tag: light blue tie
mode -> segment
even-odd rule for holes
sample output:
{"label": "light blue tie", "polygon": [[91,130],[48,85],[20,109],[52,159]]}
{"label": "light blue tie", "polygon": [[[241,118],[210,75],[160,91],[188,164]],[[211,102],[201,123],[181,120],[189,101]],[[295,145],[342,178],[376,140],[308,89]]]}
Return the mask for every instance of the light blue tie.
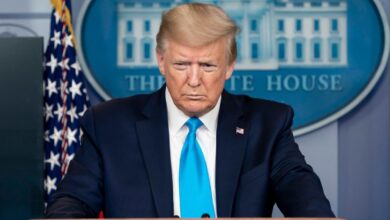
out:
{"label": "light blue tie", "polygon": [[192,117],[185,123],[189,129],[189,132],[185,140],[181,153],[179,173],[179,183],[181,218],[199,218],[203,215],[208,214],[211,218],[215,217],[212,197],[209,178],[206,163],[201,149],[196,139],[196,130],[203,124],[197,117]]}

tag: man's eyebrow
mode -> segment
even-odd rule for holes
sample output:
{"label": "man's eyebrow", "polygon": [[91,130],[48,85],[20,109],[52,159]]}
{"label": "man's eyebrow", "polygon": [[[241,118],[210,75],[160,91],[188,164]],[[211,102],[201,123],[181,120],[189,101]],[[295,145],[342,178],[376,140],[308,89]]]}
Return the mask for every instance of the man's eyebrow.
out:
{"label": "man's eyebrow", "polygon": [[217,61],[210,59],[206,59],[202,60],[199,60],[198,63],[201,64],[216,64],[217,62]]}
{"label": "man's eyebrow", "polygon": [[177,59],[173,59],[172,62],[175,63],[179,63],[177,62],[184,63],[188,63],[191,61],[184,59],[179,59],[181,58]]}

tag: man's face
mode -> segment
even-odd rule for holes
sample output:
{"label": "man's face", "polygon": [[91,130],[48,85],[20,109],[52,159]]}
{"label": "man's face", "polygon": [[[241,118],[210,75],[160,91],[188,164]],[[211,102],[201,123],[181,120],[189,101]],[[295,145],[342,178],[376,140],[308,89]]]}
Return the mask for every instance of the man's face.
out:
{"label": "man's face", "polygon": [[227,60],[226,42],[223,38],[217,41],[208,45],[199,47],[191,47],[179,44],[168,40],[165,46],[165,52],[157,51],[157,56],[159,68],[162,75],[165,76],[166,84],[175,105],[188,116],[201,116],[214,108],[224,87],[225,80],[229,79],[233,71],[234,63],[229,64]]}

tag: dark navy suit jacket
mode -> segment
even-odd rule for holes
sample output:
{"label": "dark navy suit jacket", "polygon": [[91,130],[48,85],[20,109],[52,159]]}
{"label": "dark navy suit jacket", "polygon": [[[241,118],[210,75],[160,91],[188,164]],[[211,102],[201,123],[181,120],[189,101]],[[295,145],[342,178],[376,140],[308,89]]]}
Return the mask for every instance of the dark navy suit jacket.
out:
{"label": "dark navy suit jacket", "polygon": [[[81,121],[84,133],[82,145],[70,165],[68,173],[50,202],[46,213],[47,217],[95,217],[102,209],[106,217],[173,217],[173,198],[167,113],[164,87],[158,91],[149,95],[141,95],[115,100],[100,104],[88,110]],[[270,217],[275,201],[285,216],[333,216],[329,203],[325,196],[319,179],[305,160],[294,140],[291,130],[293,114],[291,108],[286,105],[244,96],[232,95],[223,91],[217,130],[216,185],[217,217]],[[237,128],[243,128],[244,132],[237,132]]]}

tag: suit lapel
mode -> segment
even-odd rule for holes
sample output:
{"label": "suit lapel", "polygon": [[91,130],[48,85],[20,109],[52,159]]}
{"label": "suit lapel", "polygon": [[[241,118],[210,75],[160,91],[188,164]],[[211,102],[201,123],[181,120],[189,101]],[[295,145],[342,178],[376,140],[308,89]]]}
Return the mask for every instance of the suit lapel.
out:
{"label": "suit lapel", "polygon": [[222,101],[218,120],[217,135],[217,147],[216,170],[216,190],[218,217],[230,217],[232,213],[233,202],[235,195],[239,178],[242,163],[246,146],[246,139],[248,131],[245,130],[245,126],[243,118],[243,114],[241,106],[236,102],[232,96],[225,92],[222,95]]}
{"label": "suit lapel", "polygon": [[[137,133],[149,178],[156,208],[159,217],[172,217],[173,213],[173,191],[169,143],[169,136],[167,114],[164,91],[166,90],[164,86],[160,91],[152,95],[143,112],[145,119],[137,122]],[[218,119],[217,136],[216,180],[216,190],[218,217],[228,217],[232,215],[232,209],[246,146],[247,133],[244,122],[242,108],[228,93],[224,92],[222,95],[221,107]],[[243,128],[244,130],[243,134],[236,129]]]}
{"label": "suit lapel", "polygon": [[171,166],[169,142],[169,136],[166,105],[164,93],[165,88],[164,86],[159,92],[153,94],[149,101],[145,106],[143,113],[147,119],[137,122],[137,133],[149,178],[153,196],[158,215],[160,217],[173,217],[173,198]]}

